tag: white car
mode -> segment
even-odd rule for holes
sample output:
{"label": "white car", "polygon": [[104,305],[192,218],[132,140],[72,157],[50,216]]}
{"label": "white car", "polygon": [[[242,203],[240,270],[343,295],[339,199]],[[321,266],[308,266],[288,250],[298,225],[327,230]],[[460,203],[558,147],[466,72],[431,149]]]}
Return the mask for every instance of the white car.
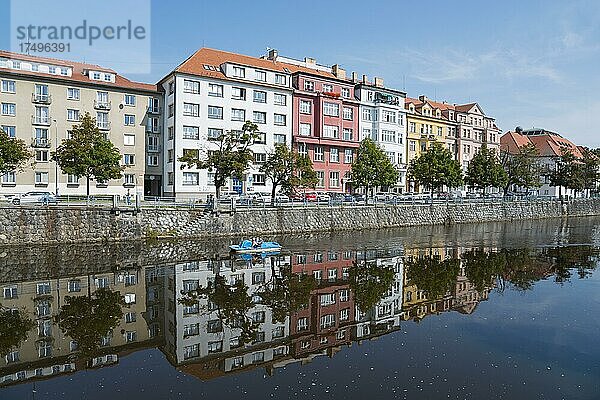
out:
{"label": "white car", "polygon": [[9,200],[15,205],[26,204],[56,204],[57,200],[56,196],[52,192],[32,191],[20,195],[16,195]]}

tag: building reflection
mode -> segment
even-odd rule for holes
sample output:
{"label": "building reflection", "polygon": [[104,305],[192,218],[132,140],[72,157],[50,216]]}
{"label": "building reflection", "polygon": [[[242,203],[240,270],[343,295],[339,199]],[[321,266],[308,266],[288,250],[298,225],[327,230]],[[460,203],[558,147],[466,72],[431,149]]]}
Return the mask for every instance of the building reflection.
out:
{"label": "building reflection", "polygon": [[[400,330],[401,325],[445,312],[472,314],[480,302],[488,300],[491,291],[509,280],[520,290],[530,287],[532,282],[554,275],[562,281],[570,277],[564,272],[577,267],[579,276],[586,276],[597,262],[597,251],[593,249],[546,249],[535,252],[527,250],[470,249],[432,246],[428,248],[380,249],[328,249],[243,258],[229,255],[207,257],[180,263],[166,263],[142,267],[105,269],[84,274],[52,276],[45,272],[29,272],[27,281],[9,281],[0,283],[3,293],[0,303],[4,309],[23,310],[34,323],[23,340],[0,359],[0,386],[63,375],[86,369],[116,365],[124,355],[140,349],[158,347],[172,365],[184,372],[204,380],[263,367],[269,374],[291,363],[305,364],[320,356],[332,357],[346,347]],[[123,299],[122,316],[117,325],[103,336],[96,353],[84,356],[79,350],[77,342],[60,329],[57,317],[68,296],[87,296],[102,288],[119,292]],[[363,276],[356,271],[387,271],[383,275]]]}

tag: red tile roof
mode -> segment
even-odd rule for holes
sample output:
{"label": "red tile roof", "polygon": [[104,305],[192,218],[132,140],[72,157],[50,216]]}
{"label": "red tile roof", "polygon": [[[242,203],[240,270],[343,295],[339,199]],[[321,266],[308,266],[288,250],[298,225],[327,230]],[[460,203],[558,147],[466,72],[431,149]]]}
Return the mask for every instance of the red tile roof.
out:
{"label": "red tile roof", "polygon": [[[111,69],[92,64],[83,63],[50,58],[33,56],[0,50],[0,57],[5,58],[43,64],[48,64],[60,67],[70,67],[72,70],[72,76],[67,76],[50,74],[42,72],[36,72],[5,68],[0,69],[0,72],[6,72],[18,75],[43,77],[51,79],[64,80],[109,87],[122,88],[156,92],[158,87],[154,84],[141,83],[129,80],[115,71]],[[84,75],[84,70],[90,70],[115,74],[115,82],[95,81]]]}
{"label": "red tile roof", "polygon": [[538,151],[540,156],[545,157],[554,157],[563,155],[567,150],[571,151],[573,155],[579,158],[583,156],[581,149],[570,141],[558,135],[548,133],[532,135],[521,134],[516,132],[508,131],[500,139],[501,149],[512,154],[517,153],[519,148],[528,144],[533,144]]}

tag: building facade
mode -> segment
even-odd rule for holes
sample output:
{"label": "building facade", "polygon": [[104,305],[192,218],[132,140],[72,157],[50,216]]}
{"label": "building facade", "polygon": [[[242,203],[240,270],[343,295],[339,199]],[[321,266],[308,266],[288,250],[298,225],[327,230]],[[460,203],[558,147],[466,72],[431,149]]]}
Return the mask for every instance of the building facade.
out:
{"label": "building facade", "polygon": [[397,193],[401,193],[405,190],[406,180],[407,157],[406,146],[406,111],[403,103],[407,93],[384,87],[383,79],[375,77],[373,83],[368,82],[367,77],[363,75],[362,81],[356,85],[355,92],[357,97],[360,101],[359,123],[360,139],[370,138],[382,147],[392,163],[400,172],[397,184],[381,190]]}
{"label": "building facade", "polygon": [[273,151],[275,144],[291,145],[292,101],[291,72],[284,65],[268,60],[210,49],[202,48],[181,64],[159,83],[165,94],[165,106],[163,111],[164,127],[167,135],[164,146],[164,168],[166,179],[163,187],[166,194],[179,198],[205,197],[214,193],[214,174],[206,169],[187,168],[178,160],[186,152],[193,152],[204,158],[210,151],[217,150],[220,136],[229,131],[240,131],[247,120],[257,124],[260,132],[251,149],[254,153],[254,161],[245,175],[236,179],[230,179],[223,189],[248,194],[259,192],[270,193],[271,184],[259,170],[268,153]]}
{"label": "building facade", "polygon": [[134,194],[143,192],[147,171],[159,181],[162,173],[151,167],[159,165],[158,160],[148,158],[153,164],[148,165],[146,149],[151,150],[150,144],[160,145],[160,130],[147,129],[147,125],[155,123],[159,127],[158,116],[152,113],[155,107],[160,107],[160,98],[155,85],[133,82],[112,70],[95,65],[37,57],[0,51],[0,127],[11,136],[24,140],[34,155],[33,166],[20,171],[12,171],[3,175],[0,182],[0,192],[4,194],[14,194],[32,191],[47,191],[62,195],[86,195],[86,183],[84,178],[64,174],[51,158],[51,154],[69,135],[69,131],[86,112],[96,119],[98,127],[122,153],[122,164],[125,168],[122,179],[105,182],[91,182],[90,194]]}

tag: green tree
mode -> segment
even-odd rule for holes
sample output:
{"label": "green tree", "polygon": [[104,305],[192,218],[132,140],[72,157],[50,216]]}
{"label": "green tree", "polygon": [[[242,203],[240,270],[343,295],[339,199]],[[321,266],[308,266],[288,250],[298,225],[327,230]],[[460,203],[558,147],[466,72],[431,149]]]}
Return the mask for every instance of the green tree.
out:
{"label": "green tree", "polygon": [[385,294],[392,286],[395,274],[391,267],[378,266],[375,261],[367,261],[363,262],[354,262],[353,266],[349,269],[349,273],[350,287],[354,296],[355,304],[361,311],[366,312],[376,305],[382,299]]}
{"label": "green tree", "polygon": [[481,293],[486,289],[493,287],[495,280],[502,275],[505,264],[505,259],[503,255],[497,252],[486,251],[482,249],[472,249],[462,254],[461,258],[466,275],[468,279],[474,286],[477,291]]}
{"label": "green tree", "polygon": [[271,202],[274,203],[277,188],[281,187],[284,192],[292,194],[299,187],[307,187],[314,188],[318,182],[318,180],[311,161],[309,157],[305,155],[301,155],[284,144],[276,144],[274,152],[268,154],[266,162],[261,166],[260,171],[264,173],[267,179],[271,180],[272,184],[271,197]]}
{"label": "green tree", "polygon": [[425,291],[429,299],[437,299],[442,297],[453,288],[455,287],[460,267],[460,261],[457,259],[441,259],[438,257],[428,255],[418,257],[405,261],[405,267],[407,271],[407,278],[410,283],[415,285],[421,290]]}
{"label": "green tree", "polygon": [[111,179],[118,179],[122,177],[122,173],[125,167],[121,166],[121,155],[119,149],[101,133],[97,126],[96,120],[86,112],[79,124],[72,127],[70,138],[63,140],[55,152],[52,152],[52,158],[60,167],[63,173],[86,178],[87,182],[86,194],[90,196],[90,180],[94,179],[98,182],[106,182]]}
{"label": "green tree", "polygon": [[215,195],[218,200],[220,194],[220,190],[229,178],[234,178],[241,179],[253,159],[253,153],[249,148],[259,136],[258,130],[258,126],[250,121],[246,121],[242,127],[241,131],[234,130],[226,132],[218,137],[216,143],[217,149],[207,149],[204,155],[198,151],[185,152],[178,160],[183,163],[181,169],[187,168],[206,169],[214,174]]}
{"label": "green tree", "polygon": [[369,138],[365,138],[360,144],[358,149],[357,156],[351,167],[352,180],[354,187],[364,187],[367,197],[370,189],[378,187],[395,185],[398,181],[399,177],[399,173],[381,147]]}
{"label": "green tree", "polygon": [[55,318],[60,328],[67,335],[77,342],[79,352],[87,356],[96,354],[97,349],[101,346],[102,338],[111,333],[114,328],[118,326],[123,315],[122,307],[125,306],[124,298],[119,292],[115,292],[107,288],[100,288],[92,294],[85,296],[66,296],[64,304]]}
{"label": "green tree", "polygon": [[11,310],[0,305],[0,356],[4,356],[10,352],[14,348],[18,347],[22,341],[26,340],[28,332],[35,326],[34,322],[29,318],[23,310]]}
{"label": "green tree", "polygon": [[284,322],[286,317],[308,306],[311,292],[316,288],[316,280],[312,275],[304,274],[296,274],[291,271],[291,267],[283,267],[278,277],[277,276],[260,291],[261,302],[271,308],[273,317],[273,321]]}
{"label": "green tree", "polygon": [[554,158],[554,167],[549,171],[550,185],[559,187],[559,198],[563,200],[562,191],[562,187],[569,188],[576,188],[578,184],[577,181],[578,161],[574,154],[570,150],[565,150],[561,156]]}
{"label": "green tree", "polygon": [[528,190],[532,188],[541,186],[540,173],[541,175],[541,168],[538,159],[539,153],[534,144],[528,144],[520,147],[516,154],[511,154],[506,151],[501,152],[501,163],[507,175],[507,179],[503,189],[505,197],[512,186],[517,186],[524,187]]}
{"label": "green tree", "polygon": [[593,152],[588,149],[582,149],[582,157],[575,162],[573,166],[573,178],[571,182],[571,188],[576,191],[591,190],[596,190],[599,176],[598,170],[600,166],[600,159]]}
{"label": "green tree", "polygon": [[431,191],[432,198],[434,190],[439,190],[443,187],[453,188],[460,186],[463,182],[461,166],[458,161],[454,160],[449,150],[443,147],[442,143],[433,142],[429,148],[418,157],[412,160],[409,166],[408,175],[419,184],[424,186]]}
{"label": "green tree", "polygon": [[482,189],[485,195],[486,187],[504,187],[508,179],[506,172],[502,166],[494,149],[489,149],[485,143],[484,143],[476,155],[472,159],[468,166],[466,174],[465,181],[468,185],[477,188]]}
{"label": "green tree", "polygon": [[23,169],[28,160],[32,158],[32,154],[29,150],[27,145],[22,139],[12,138],[0,128],[0,175],[8,172],[24,170]]}

